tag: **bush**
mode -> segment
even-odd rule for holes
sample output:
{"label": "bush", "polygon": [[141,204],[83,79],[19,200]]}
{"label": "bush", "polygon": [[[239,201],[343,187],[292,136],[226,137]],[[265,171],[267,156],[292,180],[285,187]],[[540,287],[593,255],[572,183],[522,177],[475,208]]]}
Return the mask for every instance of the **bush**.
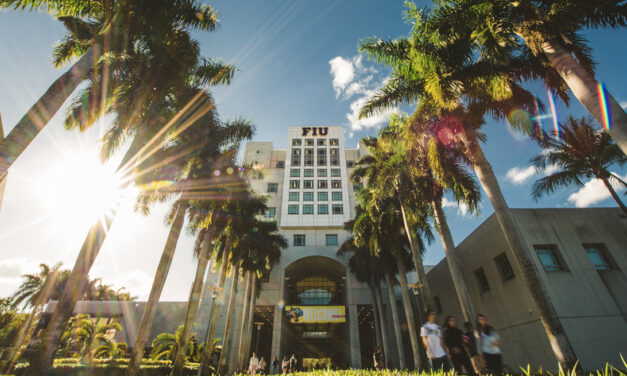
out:
{"label": "bush", "polygon": [[[61,359],[55,359],[53,369],[49,376],[122,376],[129,362],[127,358],[111,360],[111,359],[94,359],[90,367],[78,358],[63,358]],[[168,376],[171,371],[171,361],[167,360],[153,360],[143,359],[139,374],[141,376]],[[187,363],[181,376],[190,376],[197,375],[198,363]],[[28,365],[23,363],[16,366],[15,376],[19,376],[23,375]]]}

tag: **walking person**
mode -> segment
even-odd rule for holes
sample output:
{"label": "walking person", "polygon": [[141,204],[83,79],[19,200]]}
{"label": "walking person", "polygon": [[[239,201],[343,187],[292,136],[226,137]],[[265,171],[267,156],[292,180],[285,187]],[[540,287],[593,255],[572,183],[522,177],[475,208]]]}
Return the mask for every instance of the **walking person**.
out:
{"label": "walking person", "polygon": [[283,375],[286,375],[288,371],[289,366],[289,362],[288,361],[287,356],[284,356],[282,362],[282,371]]}
{"label": "walking person", "polygon": [[278,374],[280,369],[280,363],[277,357],[275,356],[274,360],[272,362],[272,374]]}
{"label": "walking person", "polygon": [[289,361],[289,372],[292,373],[296,372],[297,370],[297,363],[298,361],[294,353],[292,355]]}
{"label": "walking person", "polygon": [[257,375],[256,374],[257,370],[259,366],[259,360],[254,352],[253,353],[249,363],[249,371],[251,376]]}
{"label": "walking person", "polygon": [[260,358],[258,370],[261,375],[265,374],[265,370],[267,366],[267,364],[263,356]]}
{"label": "walking person", "polygon": [[435,323],[436,317],[434,311],[427,311],[427,321],[421,328],[421,336],[429,359],[431,363],[431,369],[437,371],[442,370],[446,372],[450,371],[448,359],[446,351],[445,351],[440,327]]}
{"label": "walking person", "polygon": [[489,371],[492,375],[502,375],[503,364],[500,346],[501,342],[500,337],[496,331],[492,326],[488,325],[486,317],[481,314],[477,314],[477,321],[479,336],[480,347],[483,354],[486,366]]}
{"label": "walking person", "polygon": [[466,321],[464,325],[465,329],[464,336],[463,335],[464,342],[469,354],[475,374],[479,375],[484,367],[484,363],[481,355],[478,351],[476,337],[470,321]]}
{"label": "walking person", "polygon": [[464,369],[466,375],[475,376],[475,372],[470,359],[464,345],[464,333],[457,327],[455,318],[451,316],[447,316],[443,326],[443,337],[444,343],[456,373],[461,375],[465,373],[461,370]]}
{"label": "walking person", "polygon": [[373,355],[374,366],[376,370],[381,370],[385,369],[385,362],[384,355],[380,348],[381,347],[377,347]]}

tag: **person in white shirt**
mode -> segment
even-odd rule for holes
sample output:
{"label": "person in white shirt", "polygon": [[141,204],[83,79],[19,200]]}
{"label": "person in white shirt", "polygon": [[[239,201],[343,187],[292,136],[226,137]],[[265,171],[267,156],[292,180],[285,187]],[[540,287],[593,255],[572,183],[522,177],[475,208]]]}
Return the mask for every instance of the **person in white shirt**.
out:
{"label": "person in white shirt", "polygon": [[502,375],[503,363],[500,347],[501,343],[500,337],[493,326],[488,325],[486,317],[481,314],[477,314],[477,322],[480,348],[486,365],[492,375]]}
{"label": "person in white shirt", "polygon": [[257,358],[255,353],[253,353],[249,363],[249,367],[250,375],[255,375],[259,366],[259,359]]}
{"label": "person in white shirt", "polygon": [[440,326],[435,323],[436,319],[436,314],[432,311],[427,311],[427,321],[421,328],[421,335],[428,357],[430,360],[432,370],[438,371],[442,370],[446,372],[450,371],[447,353],[444,349]]}

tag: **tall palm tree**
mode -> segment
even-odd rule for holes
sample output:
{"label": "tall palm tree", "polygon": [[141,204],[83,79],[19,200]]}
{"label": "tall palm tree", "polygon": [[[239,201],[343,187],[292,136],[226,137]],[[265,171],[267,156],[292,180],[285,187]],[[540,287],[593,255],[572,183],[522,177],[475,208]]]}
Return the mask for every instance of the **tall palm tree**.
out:
{"label": "tall palm tree", "polygon": [[540,79],[550,90],[557,87],[567,102],[566,87],[598,122],[604,125],[623,153],[627,153],[627,114],[611,94],[596,80],[594,70],[595,62],[591,54],[591,46],[582,33],[587,29],[610,28],[619,28],[627,26],[627,14],[624,3],[618,0],[585,2],[539,0],[520,2],[476,0],[440,1],[437,8],[438,22],[442,30],[452,30],[473,35],[471,42],[477,55],[489,56],[504,65],[509,64],[509,57],[525,54],[531,58],[532,77]]}
{"label": "tall palm tree", "polygon": [[213,114],[208,114],[206,123],[202,121],[199,126],[191,128],[180,137],[168,151],[166,156],[156,153],[155,157],[148,159],[165,160],[172,160],[171,155],[184,154],[185,158],[178,163],[170,163],[149,177],[140,180],[157,181],[169,181],[174,183],[161,187],[157,185],[152,189],[146,189],[138,199],[138,207],[147,215],[152,202],[165,200],[170,196],[178,194],[178,198],[173,205],[168,217],[171,227],[155,276],[147,304],[139,328],[131,362],[125,372],[128,376],[136,374],[139,370],[147,339],[150,332],[160,296],[166,280],[190,201],[195,202],[202,200],[216,200],[233,180],[227,173],[222,177],[216,177],[214,173],[223,159],[233,154],[242,140],[251,138],[253,127],[248,121],[239,119],[225,124],[218,122]]}
{"label": "tall palm tree", "polygon": [[140,1],[116,0],[101,2],[87,2],[74,0],[39,1],[35,0],[1,0],[0,8],[12,8],[16,10],[33,10],[48,11],[61,20],[69,30],[65,40],[55,49],[55,61],[58,67],[72,58],[78,58],[71,68],[55,81],[0,143],[0,178],[4,178],[8,169],[56,113],[85,78],[96,70],[99,62],[114,55],[124,55],[134,44],[156,45],[167,39],[163,39],[163,32],[169,32],[168,27],[154,28],[154,24],[173,26],[179,29],[214,30],[217,25],[217,17],[213,8],[199,4],[195,1],[162,1],[158,3],[151,1]]}
{"label": "tall palm tree", "polygon": [[[487,55],[484,60],[475,61],[471,42],[472,33],[456,33],[452,35],[438,28],[437,20],[430,11],[409,7],[408,16],[414,24],[410,38],[385,42],[378,39],[371,39],[362,43],[361,49],[374,59],[393,68],[392,78],[363,108],[359,116],[368,116],[390,106],[402,103],[419,103],[413,118],[417,119],[412,126],[420,138],[425,128],[430,129],[426,138],[432,143],[443,142],[464,152],[492,204],[495,215],[534,302],[557,360],[564,369],[574,368],[576,362],[575,353],[548,293],[541,281],[533,260],[505,200],[495,175],[480,146],[482,135],[479,130],[486,112],[499,119],[507,119],[507,115],[515,108],[523,108],[531,112],[535,111],[535,97],[520,86],[519,81],[525,77],[533,77],[533,63],[527,55],[513,56],[506,66]],[[525,129],[533,136],[539,135],[535,125],[529,119],[510,119],[510,124],[519,129]]]}
{"label": "tall palm tree", "polygon": [[627,161],[627,157],[605,132],[597,131],[592,124],[593,119],[587,118],[576,119],[570,116],[566,123],[560,124],[559,138],[551,137],[544,140],[543,145],[545,149],[539,155],[532,159],[532,163],[539,169],[544,169],[548,166],[555,166],[557,170],[535,182],[533,187],[532,196],[537,199],[544,195],[572,185],[583,187],[582,179],[593,177],[599,179],[603,183],[623,212],[627,215],[627,208],[612,185],[612,181],[626,188],[627,183],[610,171],[611,166],[623,166]]}

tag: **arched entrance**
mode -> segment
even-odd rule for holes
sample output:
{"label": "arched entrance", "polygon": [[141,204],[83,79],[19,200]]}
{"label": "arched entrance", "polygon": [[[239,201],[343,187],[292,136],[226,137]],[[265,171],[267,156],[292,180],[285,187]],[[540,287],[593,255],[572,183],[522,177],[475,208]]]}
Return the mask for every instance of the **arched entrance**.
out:
{"label": "arched entrance", "polygon": [[283,334],[285,353],[295,353],[299,361],[299,367],[304,370],[331,367],[347,368],[350,364],[349,339],[346,311],[346,268],[338,261],[328,257],[320,256],[309,256],[298,260],[289,265],[285,270],[285,328]]}

